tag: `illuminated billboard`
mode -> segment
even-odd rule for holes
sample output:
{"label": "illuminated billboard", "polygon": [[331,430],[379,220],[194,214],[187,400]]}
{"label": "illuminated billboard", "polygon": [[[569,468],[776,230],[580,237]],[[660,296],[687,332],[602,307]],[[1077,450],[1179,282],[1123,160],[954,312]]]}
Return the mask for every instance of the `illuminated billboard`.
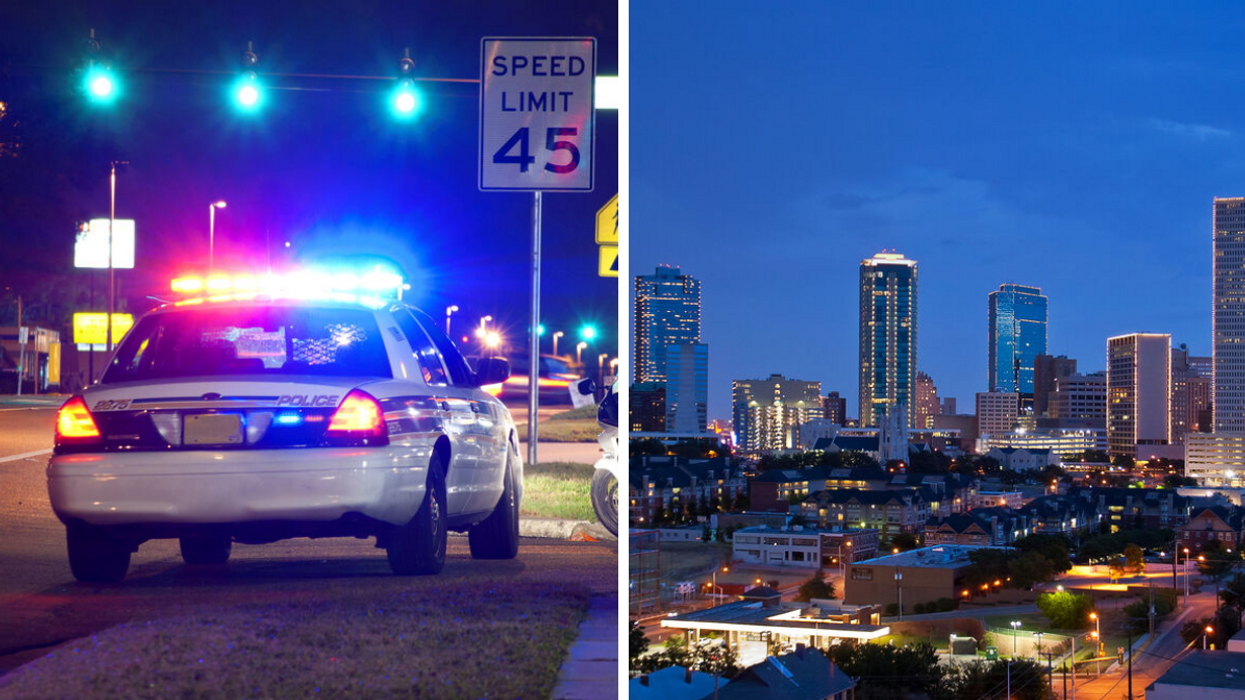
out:
{"label": "illuminated billboard", "polygon": [[[102,345],[107,343],[106,334],[105,313],[74,313],[73,318],[73,342],[79,344],[93,344]],[[113,313],[112,318],[112,339],[115,346],[133,325],[133,315],[123,313]]]}
{"label": "illuminated billboard", "polygon": [[[74,253],[74,267],[79,268],[108,268],[109,219],[93,219],[79,230],[76,237]],[[130,269],[134,268],[135,250],[135,220],[117,219],[113,221],[116,227],[113,237],[113,254],[112,267],[118,269]]]}

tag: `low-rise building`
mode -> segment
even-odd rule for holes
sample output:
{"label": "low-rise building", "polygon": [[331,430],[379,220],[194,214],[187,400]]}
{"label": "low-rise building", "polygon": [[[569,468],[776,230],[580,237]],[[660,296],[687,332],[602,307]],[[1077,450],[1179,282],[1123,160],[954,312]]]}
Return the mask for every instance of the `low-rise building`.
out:
{"label": "low-rise building", "polygon": [[822,490],[810,494],[802,503],[802,512],[807,521],[818,523],[822,527],[840,526],[877,529],[889,538],[897,534],[918,532],[930,515],[932,501],[937,501],[937,496],[927,487],[916,489],[860,490],[856,489]]}
{"label": "low-rise building", "polygon": [[747,493],[747,481],[742,475],[738,463],[728,458],[691,459],[682,457],[665,455],[661,456],[636,456],[631,458],[629,472],[629,501],[631,522],[648,525],[660,514],[669,514],[693,505],[698,511],[702,505],[713,511],[715,506],[727,510],[740,495]]}
{"label": "low-rise building", "polygon": [[[1051,465],[1059,465],[1061,454],[1048,449],[1039,449],[1035,447],[995,447],[986,449],[979,445],[978,451],[986,456],[997,460],[1003,469],[1019,472],[1034,471],[1040,471]],[[989,444],[992,440],[988,438],[982,438],[981,442]]]}
{"label": "low-rise building", "polygon": [[627,697],[631,700],[686,700],[711,695],[719,680],[711,674],[675,666],[671,666],[657,671],[630,679],[628,686]]}
{"label": "low-rise building", "polygon": [[742,529],[736,532],[733,538],[733,559],[747,563],[769,566],[786,566],[815,569],[821,567],[821,541],[819,533],[814,530],[806,532],[802,526],[773,530],[763,526]]}
{"label": "low-rise building", "polygon": [[927,546],[946,544],[985,546],[1001,546],[1013,543],[1018,537],[1015,533],[1028,531],[1028,525],[1023,516],[1010,508],[1000,507],[974,509],[968,512],[941,517],[933,517],[925,524],[924,541]]}
{"label": "low-rise building", "polygon": [[854,700],[856,680],[836,668],[832,661],[821,651],[799,645],[795,651],[778,656],[769,656],[763,661],[747,668],[716,691],[708,694],[701,700]]}
{"label": "low-rise building", "polygon": [[1195,650],[1172,666],[1161,676],[1145,689],[1145,700],[1186,700],[1195,696],[1206,700],[1245,700],[1245,652]]}
{"label": "low-rise building", "polygon": [[910,611],[915,604],[936,602],[942,599],[956,600],[958,591],[963,589],[968,570],[973,566],[969,554],[985,547],[946,544],[926,547],[858,562],[848,566],[845,582],[844,600],[845,604],[897,604],[905,611]]}

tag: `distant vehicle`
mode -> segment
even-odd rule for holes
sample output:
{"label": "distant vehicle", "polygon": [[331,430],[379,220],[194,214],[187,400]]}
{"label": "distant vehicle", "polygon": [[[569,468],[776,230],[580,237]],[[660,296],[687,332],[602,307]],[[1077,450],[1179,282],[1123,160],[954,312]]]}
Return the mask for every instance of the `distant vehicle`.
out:
{"label": "distant vehicle", "polygon": [[[582,367],[577,367],[572,358],[543,353],[540,357],[540,370],[538,388],[541,403],[571,403],[572,399],[573,384],[584,376]],[[506,401],[518,401],[528,397],[529,373],[529,358],[527,354],[512,354],[507,356],[512,370],[511,375],[503,384],[485,387],[486,391]]]}
{"label": "distant vehicle", "polygon": [[67,401],[57,416],[55,449],[47,470],[51,507],[66,527],[69,563],[77,580],[115,582],[124,578],[133,552],[148,539],[177,538],[187,564],[224,564],[234,542],[261,544],[293,537],[375,537],[396,574],[436,574],[444,567],[448,530],[468,532],[471,556],[484,560],[516,557],[523,470],[515,427],[507,407],[480,388],[507,380],[509,364],[498,358],[482,360],[473,371],[435,322],[418,310],[398,303],[335,301],[279,298],[256,294],[192,300],[162,307],[142,318],[125,337],[99,383]]}

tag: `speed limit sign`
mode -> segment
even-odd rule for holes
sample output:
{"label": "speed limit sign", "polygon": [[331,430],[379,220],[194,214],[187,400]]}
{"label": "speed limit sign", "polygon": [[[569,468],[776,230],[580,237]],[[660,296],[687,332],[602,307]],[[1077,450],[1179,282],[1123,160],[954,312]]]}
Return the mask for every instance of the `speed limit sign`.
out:
{"label": "speed limit sign", "polygon": [[589,191],[593,190],[594,114],[594,95],[596,44],[595,38],[483,38],[481,43],[482,67],[480,107],[480,144],[479,189],[484,190],[533,191]]}

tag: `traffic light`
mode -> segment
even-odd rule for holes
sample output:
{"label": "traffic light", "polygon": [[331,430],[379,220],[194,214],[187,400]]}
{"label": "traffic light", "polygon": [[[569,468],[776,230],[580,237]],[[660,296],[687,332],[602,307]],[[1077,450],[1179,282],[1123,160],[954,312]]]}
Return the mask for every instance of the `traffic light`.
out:
{"label": "traffic light", "polygon": [[423,104],[422,96],[415,86],[413,76],[414,62],[409,56],[409,47],[399,63],[399,73],[398,84],[390,94],[389,99],[391,111],[396,118],[402,120],[411,120],[417,117],[422,110]]}
{"label": "traffic light", "polygon": [[232,96],[237,107],[244,112],[255,112],[261,107],[263,99],[263,86],[257,75],[256,67],[258,62],[257,56],[254,52],[252,42],[248,41],[248,46],[242,57],[242,73],[232,86]]}
{"label": "traffic light", "polygon": [[597,330],[593,324],[587,324],[582,327],[580,331],[580,335],[583,340],[589,341],[594,339],[597,335]]}
{"label": "traffic light", "polygon": [[89,100],[94,104],[105,105],[111,104],[116,98],[119,92],[119,84],[109,65],[103,61],[100,55],[100,44],[95,37],[94,29],[90,29],[90,36],[84,45],[85,63],[84,78],[82,87]]}

